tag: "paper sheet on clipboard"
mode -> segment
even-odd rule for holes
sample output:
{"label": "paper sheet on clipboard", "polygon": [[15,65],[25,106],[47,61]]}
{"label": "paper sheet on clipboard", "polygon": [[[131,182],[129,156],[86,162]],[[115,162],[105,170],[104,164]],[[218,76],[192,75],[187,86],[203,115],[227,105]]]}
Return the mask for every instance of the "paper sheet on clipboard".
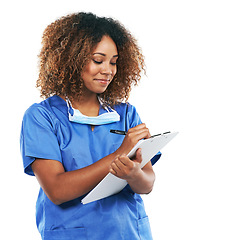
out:
{"label": "paper sheet on clipboard", "polygon": [[[133,148],[128,155],[130,158],[133,157],[137,149],[140,148],[142,149],[142,159],[141,168],[145,166],[160,150],[178,134],[178,132],[174,132],[172,133],[160,134],[159,136],[155,136],[155,137],[143,140],[140,140]],[[97,186],[82,199],[82,203],[85,204],[104,198],[110,196],[119,192],[127,185],[127,181],[119,178],[110,173],[97,185]]]}

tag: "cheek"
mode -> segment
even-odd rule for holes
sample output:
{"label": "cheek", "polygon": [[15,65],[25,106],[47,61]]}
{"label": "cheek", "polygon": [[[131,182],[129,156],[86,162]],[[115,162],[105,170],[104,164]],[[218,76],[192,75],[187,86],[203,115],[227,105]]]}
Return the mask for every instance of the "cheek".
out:
{"label": "cheek", "polygon": [[112,77],[114,77],[116,75],[117,71],[117,67],[115,67],[112,72]]}
{"label": "cheek", "polygon": [[84,74],[93,76],[97,74],[99,72],[99,68],[96,64],[90,63],[86,66],[84,73]]}

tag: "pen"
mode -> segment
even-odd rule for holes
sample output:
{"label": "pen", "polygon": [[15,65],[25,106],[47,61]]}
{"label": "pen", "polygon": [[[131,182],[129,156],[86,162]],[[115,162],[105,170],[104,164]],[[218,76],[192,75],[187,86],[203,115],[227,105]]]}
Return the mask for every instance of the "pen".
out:
{"label": "pen", "polygon": [[[110,132],[116,134],[122,135],[126,135],[128,133],[125,131],[119,130],[115,130],[111,129]],[[154,135],[149,138],[151,138],[162,135],[172,133],[169,131],[167,132],[166,132],[159,134]]]}
{"label": "pen", "polygon": [[110,132],[116,134],[122,135],[126,135],[128,133],[126,131],[116,130],[111,129]]}

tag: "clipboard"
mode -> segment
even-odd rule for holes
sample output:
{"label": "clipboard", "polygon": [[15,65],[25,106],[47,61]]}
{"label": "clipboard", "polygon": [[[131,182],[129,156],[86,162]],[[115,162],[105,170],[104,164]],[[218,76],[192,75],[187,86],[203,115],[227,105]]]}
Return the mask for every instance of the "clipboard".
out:
{"label": "clipboard", "polygon": [[[142,149],[142,159],[141,168],[143,168],[154,156],[178,134],[178,132],[169,132],[161,134],[160,134],[153,136],[150,138],[144,140],[140,140],[133,148],[129,153],[128,156],[130,158],[134,156],[137,149],[140,148]],[[106,176],[98,185],[83,198],[81,202],[85,204],[113,195],[118,193],[128,184],[126,180],[122,179],[119,178],[110,173],[106,175]]]}

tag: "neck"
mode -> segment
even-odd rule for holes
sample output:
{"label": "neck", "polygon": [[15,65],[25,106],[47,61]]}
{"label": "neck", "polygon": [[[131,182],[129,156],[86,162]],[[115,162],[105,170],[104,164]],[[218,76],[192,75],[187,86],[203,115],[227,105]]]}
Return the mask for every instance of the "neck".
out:
{"label": "neck", "polygon": [[73,98],[72,103],[73,108],[77,109],[83,114],[87,116],[98,116],[99,113],[100,105],[98,98],[97,99],[97,94],[89,94],[87,95],[85,94],[81,96],[79,100],[78,98]]}
{"label": "neck", "polygon": [[84,107],[89,107],[91,108],[93,106],[99,106],[99,102],[97,96],[97,94],[87,95],[83,94],[85,95],[83,95],[79,98],[73,98],[73,102],[72,104],[76,107],[78,108],[79,106]]}

